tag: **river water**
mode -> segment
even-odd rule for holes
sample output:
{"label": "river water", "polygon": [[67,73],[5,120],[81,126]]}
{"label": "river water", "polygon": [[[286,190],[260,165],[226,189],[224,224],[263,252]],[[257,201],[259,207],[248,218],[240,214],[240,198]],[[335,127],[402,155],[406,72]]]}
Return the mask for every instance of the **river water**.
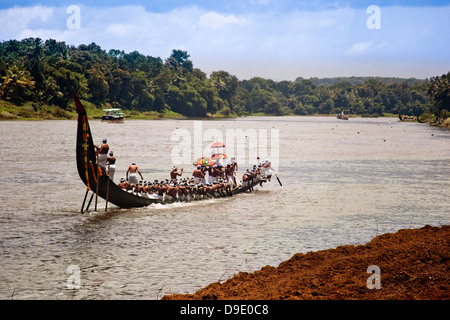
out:
{"label": "river water", "polygon": [[[79,213],[86,189],[76,172],[75,155],[76,121],[0,122],[1,147],[0,162],[0,299],[158,299],[168,293],[191,293],[213,282],[225,280],[241,271],[255,271],[267,265],[276,266],[296,253],[321,250],[347,244],[364,244],[377,235],[405,228],[418,228],[427,224],[437,226],[450,223],[450,130],[414,123],[399,122],[396,118],[338,120],[332,117],[252,117],[217,121],[168,120],[153,121],[129,120],[122,124],[109,124],[91,119],[91,128],[95,144],[105,137],[117,158],[116,181],[122,177],[131,161],[137,161],[146,180],[168,178],[173,164],[185,168],[184,176],[191,174],[193,166],[186,163],[175,163],[184,157],[195,157],[195,151],[206,149],[215,138],[208,137],[208,129],[221,131],[224,141],[228,132],[258,133],[256,143],[274,160],[282,186],[274,179],[252,194],[244,194],[229,198],[123,210],[110,205],[106,213],[104,200],[98,200],[98,212]],[[248,156],[240,164],[239,175],[253,163],[248,144]],[[233,150],[224,149],[228,153],[238,152],[237,144]],[[182,147],[185,153],[173,153]]]}

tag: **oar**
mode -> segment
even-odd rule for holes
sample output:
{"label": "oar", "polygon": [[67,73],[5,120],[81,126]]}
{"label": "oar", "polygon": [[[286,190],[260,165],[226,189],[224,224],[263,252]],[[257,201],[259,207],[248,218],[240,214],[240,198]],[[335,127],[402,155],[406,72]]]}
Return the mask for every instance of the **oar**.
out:
{"label": "oar", "polygon": [[270,167],[274,173],[280,185],[281,187],[282,185],[282,184],[274,169],[270,166]]}
{"label": "oar", "polygon": [[109,182],[110,178],[109,177],[110,165],[108,162],[108,166],[107,181],[107,190],[106,197],[105,212],[106,212],[108,208],[108,204],[109,188]]}
{"label": "oar", "polygon": [[85,195],[82,205],[81,210],[81,214],[83,214],[83,211],[86,200],[89,190],[90,189],[87,189]]}

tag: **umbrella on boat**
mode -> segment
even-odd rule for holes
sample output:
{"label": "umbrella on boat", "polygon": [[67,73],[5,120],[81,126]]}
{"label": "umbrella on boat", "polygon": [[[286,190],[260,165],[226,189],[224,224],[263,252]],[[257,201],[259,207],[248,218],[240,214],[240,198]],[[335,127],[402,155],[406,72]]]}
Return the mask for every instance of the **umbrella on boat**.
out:
{"label": "umbrella on boat", "polygon": [[227,156],[225,154],[221,153],[216,153],[218,154],[214,154],[211,156],[211,160],[212,159],[214,160],[227,158]]}
{"label": "umbrella on boat", "polygon": [[215,142],[211,144],[210,148],[218,148],[225,147],[225,144],[221,142]]}
{"label": "umbrella on boat", "polygon": [[202,158],[199,158],[194,162],[193,163],[194,166],[202,165],[203,166],[210,166],[214,165],[214,161],[210,158],[204,157],[200,157]]}

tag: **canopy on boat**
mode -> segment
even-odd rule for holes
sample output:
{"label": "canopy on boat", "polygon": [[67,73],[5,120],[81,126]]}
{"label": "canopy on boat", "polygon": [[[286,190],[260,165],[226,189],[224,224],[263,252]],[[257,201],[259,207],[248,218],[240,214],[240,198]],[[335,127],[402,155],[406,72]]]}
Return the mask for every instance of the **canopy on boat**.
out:
{"label": "canopy on boat", "polygon": [[227,155],[222,153],[215,153],[217,154],[213,154],[211,157],[211,159],[215,160],[219,159],[223,159],[227,158]]}
{"label": "canopy on boat", "polygon": [[195,161],[193,163],[194,166],[202,165],[203,166],[210,166],[214,165],[214,161],[210,158],[206,157],[203,157],[199,158]]}
{"label": "canopy on boat", "polygon": [[225,144],[221,142],[215,142],[211,144],[210,148],[216,148],[225,147]]}
{"label": "canopy on boat", "polygon": [[108,112],[115,111],[119,111],[123,109],[120,108],[112,108],[108,109],[103,109],[103,111]]}

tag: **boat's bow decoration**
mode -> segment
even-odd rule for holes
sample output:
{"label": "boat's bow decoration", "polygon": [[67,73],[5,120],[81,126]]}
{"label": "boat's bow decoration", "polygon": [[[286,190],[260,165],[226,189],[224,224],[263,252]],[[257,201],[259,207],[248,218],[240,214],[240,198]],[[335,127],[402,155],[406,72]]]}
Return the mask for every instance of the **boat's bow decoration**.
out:
{"label": "boat's bow decoration", "polygon": [[142,207],[158,201],[154,199],[144,198],[125,191],[119,187],[107,176],[105,171],[97,165],[95,150],[86,111],[74,90],[73,91],[73,97],[78,115],[77,141],[76,150],[77,166],[80,177],[89,190],[91,190],[99,196],[104,199],[108,198],[108,201],[121,208]]}
{"label": "boat's bow decoration", "polygon": [[[88,192],[90,191],[109,202],[121,208],[143,207],[155,203],[165,203],[177,201],[189,201],[193,197],[181,197],[182,199],[169,196],[165,197],[155,196],[147,194],[143,195],[125,190],[116,185],[108,176],[106,172],[106,168],[102,168],[98,164],[96,153],[85,108],[79,99],[75,91],[73,89],[73,97],[78,115],[77,125],[77,132],[76,155],[78,172],[81,179],[87,188],[81,211],[82,213]],[[222,193],[217,195],[211,194],[200,195],[199,197],[194,197],[194,199],[207,199],[216,196],[230,196],[250,190],[259,183],[260,185],[270,179],[270,175],[265,177],[252,180],[252,183],[235,187],[234,189],[229,189],[226,194]]]}

